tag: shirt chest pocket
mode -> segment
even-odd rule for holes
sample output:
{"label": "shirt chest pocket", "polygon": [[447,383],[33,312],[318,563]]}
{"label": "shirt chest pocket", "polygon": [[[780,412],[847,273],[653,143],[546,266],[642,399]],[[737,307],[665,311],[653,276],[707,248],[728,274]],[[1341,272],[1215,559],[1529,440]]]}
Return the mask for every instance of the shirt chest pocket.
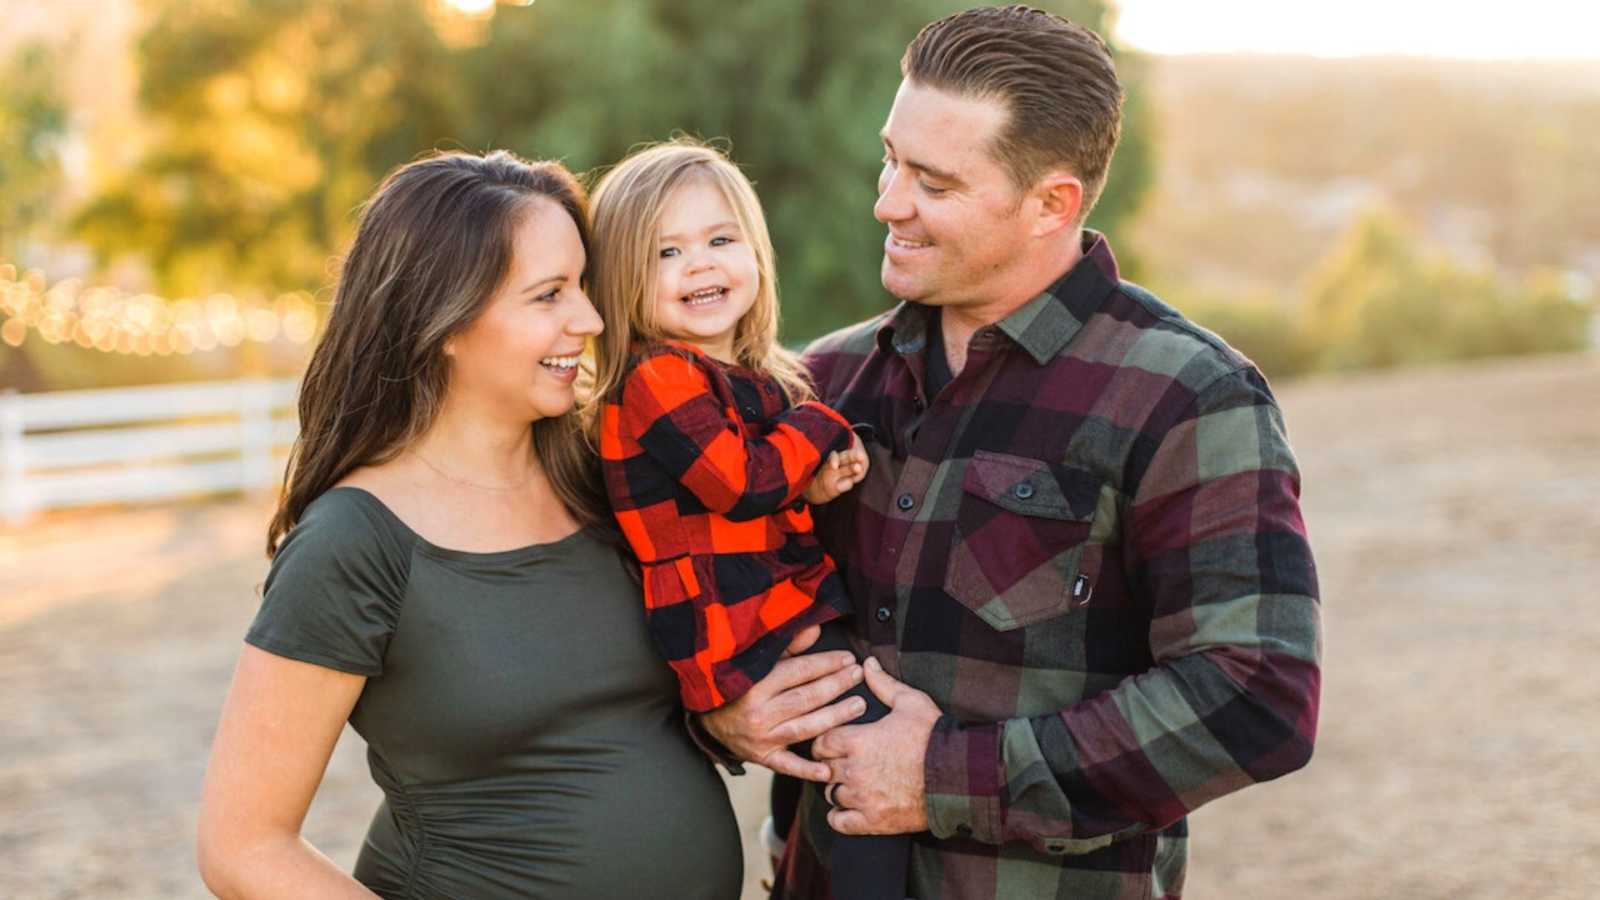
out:
{"label": "shirt chest pocket", "polygon": [[990,451],[979,451],[969,460],[963,478],[956,538],[947,572],[945,592],[997,630],[1012,630],[1065,614],[1089,601],[1099,569],[1101,546],[1090,541],[1102,485],[1101,477],[1086,470]]}

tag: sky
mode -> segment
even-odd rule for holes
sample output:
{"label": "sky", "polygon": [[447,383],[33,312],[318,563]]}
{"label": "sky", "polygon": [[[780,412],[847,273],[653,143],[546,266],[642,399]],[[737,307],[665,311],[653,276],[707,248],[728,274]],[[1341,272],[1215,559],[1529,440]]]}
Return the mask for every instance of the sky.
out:
{"label": "sky", "polygon": [[1516,2],[1473,0],[1335,0],[1119,0],[1120,18],[1116,33],[1124,44],[1159,54],[1248,52],[1329,56],[1396,55],[1486,59],[1600,59],[1600,3],[1593,0],[1520,0]]}

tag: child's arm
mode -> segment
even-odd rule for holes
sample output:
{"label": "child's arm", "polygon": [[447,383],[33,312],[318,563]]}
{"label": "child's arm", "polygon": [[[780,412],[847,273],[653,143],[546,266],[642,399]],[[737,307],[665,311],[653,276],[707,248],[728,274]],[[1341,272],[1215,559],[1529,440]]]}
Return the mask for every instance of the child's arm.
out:
{"label": "child's arm", "polygon": [[801,403],[779,415],[762,436],[743,437],[739,423],[714,395],[709,378],[693,361],[669,352],[645,357],[626,378],[620,400],[621,432],[683,484],[711,511],[736,521],[774,514],[793,502],[810,483],[827,453],[847,448],[853,437],[845,418],[818,402]]}

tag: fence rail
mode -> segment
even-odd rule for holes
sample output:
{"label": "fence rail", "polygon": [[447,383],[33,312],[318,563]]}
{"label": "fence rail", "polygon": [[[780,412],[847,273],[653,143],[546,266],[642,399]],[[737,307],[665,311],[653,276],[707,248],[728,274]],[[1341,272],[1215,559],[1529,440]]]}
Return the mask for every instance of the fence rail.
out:
{"label": "fence rail", "polygon": [[296,435],[294,405],[297,385],[293,379],[236,381],[30,394],[0,393],[0,519],[16,525],[38,511],[99,503],[142,501],[264,488],[281,478],[283,454]]}

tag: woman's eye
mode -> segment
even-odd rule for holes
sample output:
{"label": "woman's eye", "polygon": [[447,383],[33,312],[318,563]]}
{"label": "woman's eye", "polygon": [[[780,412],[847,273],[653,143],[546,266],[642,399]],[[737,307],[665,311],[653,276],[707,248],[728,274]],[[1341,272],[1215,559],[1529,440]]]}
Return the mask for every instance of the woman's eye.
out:
{"label": "woman's eye", "polygon": [[679,252],[677,248],[673,247],[660,249],[660,258],[670,258],[676,256]]}
{"label": "woman's eye", "polygon": [[557,299],[561,292],[561,288],[555,288],[540,295],[535,299],[540,302],[551,302]]}

